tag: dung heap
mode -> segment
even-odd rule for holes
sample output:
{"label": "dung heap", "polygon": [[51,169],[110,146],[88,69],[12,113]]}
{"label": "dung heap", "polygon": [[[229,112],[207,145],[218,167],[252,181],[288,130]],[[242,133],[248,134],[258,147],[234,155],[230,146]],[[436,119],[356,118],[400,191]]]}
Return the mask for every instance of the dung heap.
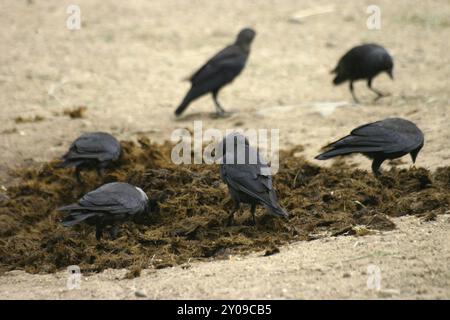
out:
{"label": "dung heap", "polygon": [[[104,177],[98,177],[95,172],[82,173],[84,184],[77,183],[70,169],[56,169],[56,161],[44,164],[37,168],[15,170],[20,182],[10,188],[0,202],[0,272],[17,269],[33,273],[49,273],[61,270],[70,265],[79,265],[83,272],[96,272],[109,268],[129,268],[131,276],[136,276],[142,268],[160,268],[182,264],[188,261],[226,258],[230,255],[270,249],[286,243],[302,240],[312,240],[322,237],[354,234],[362,235],[379,230],[392,230],[395,226],[388,216],[417,215],[430,219],[449,210],[450,200],[450,167],[439,168],[434,173],[422,168],[402,169],[392,168],[379,181],[365,171],[352,168],[337,160],[331,168],[322,168],[307,162],[304,158],[294,156],[301,148],[295,148],[280,155],[280,169],[274,180],[280,203],[290,214],[288,221],[266,215],[263,208],[257,209],[257,225],[253,226],[249,209],[245,207],[235,216],[236,224],[228,227],[227,220],[232,204],[225,185],[220,181],[218,165],[175,165],[170,161],[171,144],[157,145],[142,137],[138,143],[122,142],[123,155],[116,168],[109,169]],[[80,225],[68,230],[58,223],[64,214],[55,210],[59,206],[71,203],[87,192],[112,181],[125,181],[140,187],[152,198],[159,201],[159,210],[148,220],[123,225],[117,239],[97,241],[90,226]]]}

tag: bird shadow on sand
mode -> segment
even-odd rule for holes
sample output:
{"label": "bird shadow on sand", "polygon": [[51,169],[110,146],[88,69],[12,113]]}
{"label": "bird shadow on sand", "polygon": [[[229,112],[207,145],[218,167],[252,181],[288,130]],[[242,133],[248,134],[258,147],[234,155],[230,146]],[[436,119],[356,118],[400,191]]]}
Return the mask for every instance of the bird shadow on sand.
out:
{"label": "bird shadow on sand", "polygon": [[177,122],[189,122],[203,120],[210,120],[212,119],[217,120],[230,119],[236,116],[238,114],[235,112],[226,112],[223,114],[218,114],[214,112],[212,113],[207,113],[197,112],[199,113],[194,113],[188,114],[182,117],[179,117],[175,118],[176,123]]}

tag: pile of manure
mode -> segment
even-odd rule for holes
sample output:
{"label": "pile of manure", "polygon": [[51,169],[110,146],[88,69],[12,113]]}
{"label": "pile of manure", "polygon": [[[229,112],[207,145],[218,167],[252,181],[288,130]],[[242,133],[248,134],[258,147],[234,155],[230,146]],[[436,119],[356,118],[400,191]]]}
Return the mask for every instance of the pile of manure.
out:
{"label": "pile of manure", "polygon": [[[280,171],[274,177],[274,184],[279,196],[280,203],[290,214],[289,220],[285,220],[266,215],[263,206],[257,209],[257,225],[253,226],[249,208],[244,205],[236,215],[235,224],[228,227],[227,218],[233,206],[225,185],[220,181],[218,165],[174,165],[170,158],[172,145],[168,143],[161,145],[151,143],[147,138],[140,138],[139,143],[122,142],[123,154],[117,166],[107,170],[103,177],[98,177],[95,171],[82,172],[84,184],[77,183],[72,170],[55,168],[57,161],[43,164],[38,168],[25,168],[14,171],[19,180],[0,197],[0,272],[19,269],[32,273],[50,273],[65,269],[68,265],[78,265],[83,272],[96,272],[109,268],[128,268],[130,276],[137,276],[142,268],[161,268],[183,264],[189,261],[227,258],[231,255],[268,250],[293,241],[310,240],[322,237],[354,234],[362,235],[376,231],[395,229],[395,224],[388,218],[405,215],[419,215],[428,220],[448,211],[450,202],[450,167],[439,168],[434,173],[422,168],[400,169],[392,168],[379,180],[365,170],[353,169],[338,160],[329,168],[319,167],[297,156],[300,147],[280,153]],[[64,228],[58,222],[64,215],[55,208],[74,202],[84,194],[107,182],[124,181],[140,187],[152,198],[159,200],[159,208],[152,216],[137,223],[122,224],[117,240],[107,238],[97,241],[92,227],[83,224],[72,228]]]}

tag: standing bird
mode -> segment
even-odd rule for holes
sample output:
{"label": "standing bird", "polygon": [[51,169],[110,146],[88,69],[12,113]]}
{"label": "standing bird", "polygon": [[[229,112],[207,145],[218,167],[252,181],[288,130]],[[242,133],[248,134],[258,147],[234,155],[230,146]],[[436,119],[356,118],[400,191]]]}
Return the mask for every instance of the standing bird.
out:
{"label": "standing bird", "polygon": [[81,182],[80,170],[84,168],[96,168],[98,175],[101,176],[104,169],[113,162],[119,159],[121,152],[121,147],[119,142],[110,134],[102,132],[94,132],[92,133],[86,133],[77,138],[71,145],[68,152],[62,157],[63,161],[62,163],[58,164],[58,167],[75,167],[75,175],[78,182]]}
{"label": "standing bird", "polygon": [[218,116],[223,116],[225,112],[218,100],[218,94],[222,87],[232,82],[241,72],[244,68],[250,52],[250,46],[255,36],[256,32],[248,27],[240,31],[234,44],[228,46],[214,56],[204,65],[190,77],[191,87],[174,114],[179,117],[192,101],[207,93],[211,93],[215,104],[216,110]]}
{"label": "standing bird", "polygon": [[97,240],[101,240],[103,229],[107,226],[112,225],[110,232],[112,239],[116,238],[118,230],[117,225],[136,216],[149,213],[149,203],[148,198],[143,190],[130,184],[121,182],[115,182],[106,184],[86,194],[77,203],[58,208],[59,211],[68,211],[69,215],[62,220],[61,224],[66,227],[71,227],[79,223],[83,222],[96,227],[96,236]]}
{"label": "standing bird", "polygon": [[347,136],[326,146],[329,150],[315,157],[315,159],[324,160],[337,156],[355,153],[361,153],[373,160],[372,167],[372,171],[377,176],[381,175],[379,169],[382,163],[387,159],[393,159],[401,157],[409,153],[414,164],[418,154],[424,144],[424,136],[422,132],[413,122],[400,118],[387,118],[387,119],[363,125],[355,129]]}
{"label": "standing bird", "polygon": [[372,79],[382,72],[386,72],[392,80],[393,78],[393,60],[389,53],[382,46],[375,44],[366,44],[357,46],[348,51],[339,61],[337,67],[331,72],[337,74],[333,81],[336,86],[348,80],[350,81],[349,87],[354,100],[357,104],[359,102],[354,93],[353,82],[362,79],[367,79],[367,85],[369,89],[377,94],[375,101],[384,96],[381,92],[373,88],[372,87]]}
{"label": "standing bird", "polygon": [[220,150],[222,150],[220,170],[221,179],[227,184],[230,195],[234,203],[235,207],[228,220],[230,225],[233,220],[234,214],[240,207],[240,203],[246,203],[251,205],[251,210],[254,226],[256,223],[255,211],[257,203],[266,207],[268,213],[273,215],[287,218],[288,214],[278,203],[276,194],[272,184],[272,178],[269,167],[261,157],[257,150],[251,147],[244,136],[237,133],[233,133],[224,138]]}

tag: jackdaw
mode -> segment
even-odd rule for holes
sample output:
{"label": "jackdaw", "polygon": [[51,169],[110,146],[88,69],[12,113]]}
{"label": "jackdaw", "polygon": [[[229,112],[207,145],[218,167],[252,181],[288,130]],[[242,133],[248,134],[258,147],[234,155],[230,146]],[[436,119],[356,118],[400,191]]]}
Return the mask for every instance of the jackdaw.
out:
{"label": "jackdaw", "polygon": [[354,100],[357,104],[359,102],[354,92],[353,82],[357,80],[367,79],[367,85],[369,89],[377,94],[375,101],[384,96],[384,94],[372,87],[372,79],[382,72],[386,72],[392,80],[393,78],[393,60],[389,53],[382,46],[375,44],[366,44],[357,46],[348,51],[339,61],[336,68],[331,72],[337,74],[333,81],[336,86],[348,80],[350,81],[349,87]]}
{"label": "jackdaw", "polygon": [[218,100],[218,94],[222,87],[232,82],[241,72],[244,68],[250,52],[250,46],[255,36],[256,32],[248,27],[240,31],[234,44],[228,46],[214,56],[204,65],[190,77],[191,87],[174,114],[179,117],[192,101],[207,93],[211,93],[215,104],[216,110],[218,116],[223,116],[225,112]]}
{"label": "jackdaw", "polygon": [[418,154],[424,144],[424,136],[421,130],[413,123],[407,120],[399,118],[387,118],[387,119],[363,125],[353,130],[349,135],[326,146],[329,150],[317,156],[316,159],[321,160],[325,160],[337,156],[355,153],[361,153],[373,160],[372,167],[373,172],[377,177],[380,173],[379,168],[386,159],[393,159],[401,157],[409,153],[414,164]]}
{"label": "jackdaw", "polygon": [[234,203],[234,209],[229,217],[228,224],[233,222],[234,213],[240,208],[240,203],[251,204],[251,210],[254,226],[256,223],[255,213],[257,204],[264,205],[268,213],[273,215],[287,218],[288,214],[278,203],[277,196],[272,184],[272,178],[268,164],[262,158],[258,151],[250,146],[248,141],[245,136],[237,133],[233,133],[224,138],[218,148],[224,152],[217,158],[222,158],[220,168],[220,175],[222,180],[227,184],[230,195]]}
{"label": "jackdaw", "polygon": [[130,184],[121,182],[112,182],[104,185],[86,194],[76,203],[58,208],[59,211],[68,211],[69,215],[62,220],[61,224],[66,227],[70,227],[82,222],[96,226],[96,236],[97,240],[101,240],[103,229],[107,226],[113,226],[110,230],[110,234],[113,239],[116,238],[118,230],[117,225],[127,220],[131,220],[140,215],[148,214],[150,211],[149,201],[147,196],[143,190]]}
{"label": "jackdaw", "polygon": [[62,157],[63,162],[58,165],[58,167],[75,167],[75,174],[78,182],[81,182],[80,170],[84,168],[96,168],[98,175],[101,176],[104,169],[110,165],[113,162],[119,159],[121,152],[121,147],[119,142],[110,134],[102,132],[94,132],[92,133],[86,133],[77,138],[71,145],[68,152]]}

